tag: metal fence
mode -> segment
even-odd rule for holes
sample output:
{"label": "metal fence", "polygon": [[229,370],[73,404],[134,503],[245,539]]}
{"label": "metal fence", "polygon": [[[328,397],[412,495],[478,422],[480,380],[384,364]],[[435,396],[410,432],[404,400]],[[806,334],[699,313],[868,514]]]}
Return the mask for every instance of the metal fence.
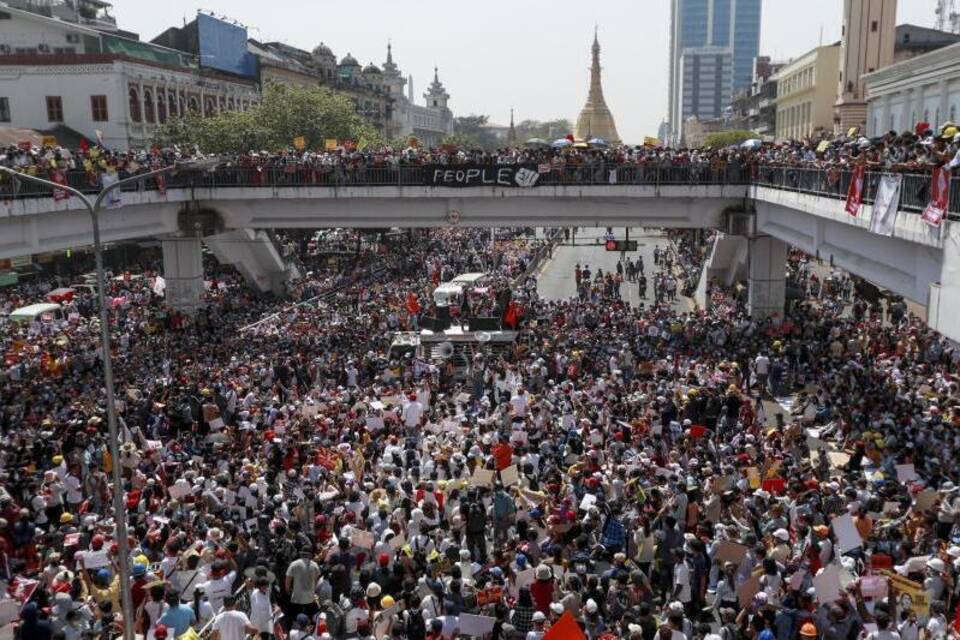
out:
{"label": "metal fence", "polygon": [[[666,186],[758,185],[840,199],[845,198],[852,175],[850,171],[830,171],[823,169],[735,165],[713,166],[701,164],[678,165],[632,164],[586,164],[553,167],[540,173],[536,186],[615,186],[619,185]],[[154,191],[164,187],[169,189],[250,188],[326,187],[333,188],[356,186],[374,187],[429,186],[432,166],[410,165],[372,167],[359,165],[351,167],[318,166],[314,167],[292,163],[262,168],[238,166],[222,166],[210,171],[184,171],[167,175],[161,181],[149,177],[126,187],[124,191]],[[900,196],[900,210],[921,212],[929,202],[931,177],[926,174],[905,174]],[[0,182],[0,199],[52,197],[52,189],[40,185],[3,178]],[[66,184],[86,193],[96,194],[102,187],[83,170],[65,173]],[[960,178],[952,178],[948,211],[952,220],[960,217]],[[863,201],[872,205],[882,173],[867,172]]]}
{"label": "metal fence", "polygon": [[[755,185],[828,197],[842,200],[846,199],[853,173],[852,171],[830,171],[822,169],[795,168],[789,167],[760,167],[754,181]],[[914,174],[904,173],[899,196],[899,210],[920,213],[925,209],[929,202],[932,177],[928,174]],[[883,172],[869,172],[865,172],[863,191],[863,202],[873,205]],[[951,182],[948,209],[950,219],[960,219],[960,178],[953,178]]]}

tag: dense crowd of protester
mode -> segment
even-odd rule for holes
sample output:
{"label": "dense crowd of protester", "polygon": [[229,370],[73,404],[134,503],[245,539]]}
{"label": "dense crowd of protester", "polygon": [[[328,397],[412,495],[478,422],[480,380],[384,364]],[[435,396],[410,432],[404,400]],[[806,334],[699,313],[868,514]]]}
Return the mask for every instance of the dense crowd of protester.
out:
{"label": "dense crowd of protester", "polygon": [[[399,171],[430,165],[535,163],[542,172],[552,173],[555,181],[610,181],[606,171],[618,170],[617,181],[640,182],[656,180],[651,170],[682,168],[690,170],[682,180],[694,182],[706,178],[708,168],[714,177],[723,176],[730,180],[749,180],[759,167],[807,167],[839,172],[858,163],[875,170],[928,174],[934,167],[946,165],[952,170],[960,165],[960,132],[955,124],[947,122],[937,128],[921,121],[912,131],[892,132],[869,139],[852,131],[847,135],[829,138],[756,144],[759,140],[724,148],[668,148],[653,146],[592,147],[588,145],[511,147],[491,151],[452,147],[392,149],[388,147],[364,150],[338,148],[332,152],[289,149],[278,152],[256,151],[224,158],[214,173],[219,184],[346,184],[360,182],[402,182]],[[124,178],[180,162],[205,159],[198,150],[155,147],[149,150],[118,152],[87,144],[73,150],[57,147],[25,146],[6,148],[0,155],[0,165],[83,189],[93,189],[105,185],[104,174]],[[0,185],[5,193],[34,194],[37,190],[11,186],[6,178]],[[161,177],[147,186],[163,190],[173,177]]]}
{"label": "dense crowd of protester", "polygon": [[[615,638],[654,640],[935,640],[952,634],[960,564],[958,350],[908,314],[856,308],[858,293],[838,276],[829,283],[798,254],[791,256],[790,277],[805,295],[779,323],[751,320],[736,303],[719,311],[680,313],[668,301],[632,308],[616,296],[581,296],[558,302],[525,295],[521,338],[507,350],[474,342],[465,373],[456,377],[431,353],[391,356],[392,331],[414,330],[428,313],[433,287],[460,272],[479,270],[526,287],[536,244],[517,233],[490,242],[488,231],[449,229],[411,233],[394,243],[362,245],[356,261],[335,272],[300,250],[306,276],[293,287],[300,304],[250,297],[230,272],[215,274],[201,315],[167,323],[156,276],[116,274],[110,285],[122,443],[118,461],[109,456],[94,303],[82,290],[66,307],[65,320],[1,325],[5,360],[0,377],[0,574],[15,599],[22,640],[110,638],[122,616],[110,472],[120,464],[129,528],[134,623],[144,638],[177,638],[201,629],[225,640],[286,636],[295,640],[354,638],[539,640],[555,626],[560,637]],[[679,274],[699,270],[707,238],[687,232],[675,235],[655,266]],[[8,311],[71,281],[68,277],[4,289],[0,303]]]}

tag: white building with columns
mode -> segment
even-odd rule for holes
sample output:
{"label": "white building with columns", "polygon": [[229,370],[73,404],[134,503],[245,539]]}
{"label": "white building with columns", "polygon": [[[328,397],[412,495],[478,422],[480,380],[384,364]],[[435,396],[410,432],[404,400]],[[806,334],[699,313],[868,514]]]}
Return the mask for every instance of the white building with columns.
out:
{"label": "white building with columns", "polygon": [[935,129],[947,122],[956,122],[960,112],[960,42],[892,65],[865,76],[868,111],[868,134],[872,136],[881,135],[886,132],[912,130],[918,122],[927,122]]}
{"label": "white building with columns", "polygon": [[9,7],[0,7],[0,80],[0,125],[42,130],[64,125],[93,140],[99,135],[105,146],[118,149],[142,148],[150,144],[156,127],[170,118],[192,110],[205,114],[212,114],[224,109],[245,110],[258,100],[258,89],[254,81],[200,68],[192,55],[85,26]]}

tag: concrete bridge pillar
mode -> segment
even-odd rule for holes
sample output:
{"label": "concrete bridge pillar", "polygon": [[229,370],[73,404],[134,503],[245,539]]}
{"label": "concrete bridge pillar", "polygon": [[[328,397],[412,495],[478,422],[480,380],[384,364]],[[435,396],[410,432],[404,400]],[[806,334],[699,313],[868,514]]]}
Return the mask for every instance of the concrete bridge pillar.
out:
{"label": "concrete bridge pillar", "polygon": [[788,249],[787,243],[769,236],[762,236],[749,239],[749,252],[748,307],[752,318],[759,320],[770,318],[779,323],[784,315],[786,292],[785,281],[786,261]]}
{"label": "concrete bridge pillar", "polygon": [[201,239],[197,237],[169,237],[162,239],[163,269],[166,286],[165,296],[168,305],[181,313],[194,314],[200,307],[204,288]]}

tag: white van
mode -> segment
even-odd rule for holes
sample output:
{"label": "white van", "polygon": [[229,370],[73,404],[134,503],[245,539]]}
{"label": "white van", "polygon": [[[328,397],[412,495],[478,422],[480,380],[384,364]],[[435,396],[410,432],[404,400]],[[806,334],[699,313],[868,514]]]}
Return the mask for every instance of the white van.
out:
{"label": "white van", "polygon": [[465,273],[457,276],[448,282],[439,284],[433,293],[434,303],[439,307],[459,306],[461,304],[464,290],[470,288],[484,287],[489,284],[490,279],[486,273]]}
{"label": "white van", "polygon": [[61,305],[54,303],[39,303],[19,308],[9,314],[9,321],[21,324],[30,324],[38,319],[43,322],[64,321],[64,314]]}

